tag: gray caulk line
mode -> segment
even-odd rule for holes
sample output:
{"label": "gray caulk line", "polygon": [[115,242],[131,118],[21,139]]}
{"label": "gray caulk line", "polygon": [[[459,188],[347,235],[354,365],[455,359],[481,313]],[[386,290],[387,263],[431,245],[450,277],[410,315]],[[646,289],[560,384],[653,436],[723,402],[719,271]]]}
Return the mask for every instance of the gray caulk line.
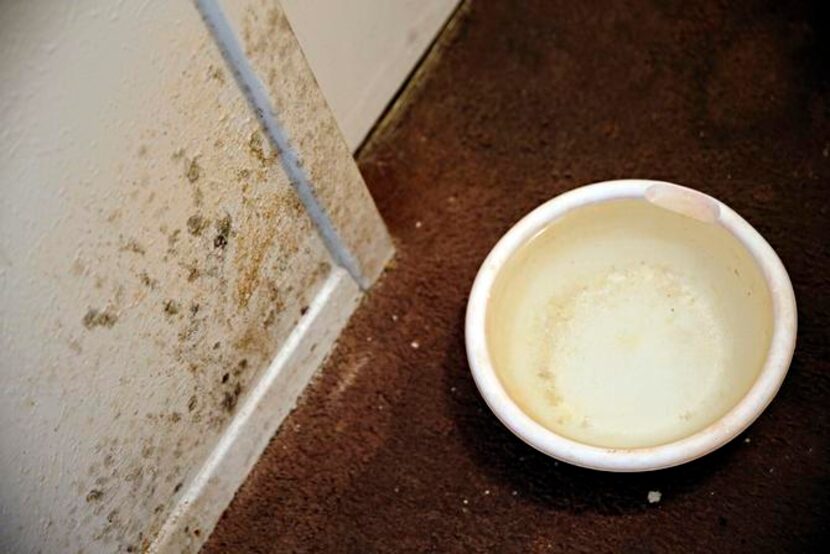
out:
{"label": "gray caulk line", "polygon": [[303,204],[310,218],[316,227],[327,249],[337,265],[343,267],[364,291],[369,287],[369,282],[363,274],[353,254],[343,242],[328,215],[322,207],[315,195],[309,178],[279,119],[275,109],[271,104],[265,87],[253,69],[217,0],[196,0],[196,4],[226,62],[231,68],[236,80],[261,123],[272,146],[276,151],[282,167]]}

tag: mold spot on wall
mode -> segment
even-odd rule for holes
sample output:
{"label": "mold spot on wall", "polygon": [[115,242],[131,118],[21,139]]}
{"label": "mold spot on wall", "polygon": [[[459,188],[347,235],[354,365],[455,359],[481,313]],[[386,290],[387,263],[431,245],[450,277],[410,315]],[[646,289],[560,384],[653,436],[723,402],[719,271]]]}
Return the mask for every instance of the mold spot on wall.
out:
{"label": "mold spot on wall", "polygon": [[263,321],[263,327],[267,329],[273,325],[276,320],[277,314],[277,309],[270,309],[267,315]]}
{"label": "mold spot on wall", "polygon": [[240,383],[236,383],[231,391],[225,392],[223,396],[222,402],[222,406],[225,411],[229,413],[233,412],[233,411],[237,404],[242,392],[242,387]]}
{"label": "mold spot on wall", "polygon": [[135,253],[143,256],[146,252],[145,248],[139,244],[137,240],[133,238],[129,238],[131,239],[126,240],[120,249],[122,251],[130,252]]}
{"label": "mold spot on wall", "polygon": [[201,188],[197,186],[193,190],[193,199],[194,205],[198,207],[202,206],[204,199],[204,194]]}
{"label": "mold spot on wall", "polygon": [[200,166],[196,158],[194,157],[187,166],[186,173],[187,178],[190,183],[194,183],[199,180],[202,171]]}
{"label": "mold spot on wall", "polygon": [[226,213],[225,216],[216,221],[215,228],[216,226],[216,234],[214,240],[214,248],[224,249],[227,245],[231,232],[232,225],[231,216]]}
{"label": "mold spot on wall", "polygon": [[260,132],[261,131],[255,131],[251,133],[248,143],[248,147],[250,152],[256,160],[257,160],[264,166],[270,165],[275,159],[277,157],[273,154],[266,154],[265,150],[264,141]]}
{"label": "mold spot on wall", "polygon": [[152,279],[146,271],[142,271],[139,276],[141,282],[144,286],[148,288],[153,289],[158,285],[158,280]]}
{"label": "mold spot on wall", "polygon": [[200,214],[194,214],[188,218],[186,224],[189,234],[196,236],[200,236],[205,228],[209,226],[209,222]]}
{"label": "mold spot on wall", "polygon": [[96,327],[103,327],[110,328],[114,326],[118,319],[117,315],[108,308],[104,310],[99,310],[91,307],[84,316],[82,320],[83,325],[88,329],[92,329]]}
{"label": "mold spot on wall", "polygon": [[178,314],[180,311],[180,307],[178,303],[174,300],[171,299],[164,302],[163,308],[164,312],[167,316],[172,316]]}
{"label": "mold spot on wall", "polygon": [[172,231],[168,238],[168,253],[175,253],[176,251],[175,249],[178,242],[181,231],[180,229],[175,229],[177,230]]}
{"label": "mold spot on wall", "polygon": [[214,79],[221,83],[225,84],[225,74],[221,67],[216,66],[212,65],[209,68],[209,76]]}
{"label": "mold spot on wall", "polygon": [[188,267],[187,281],[192,283],[193,282],[198,279],[201,274],[200,270],[196,267],[192,265],[189,269]]}
{"label": "mold spot on wall", "polygon": [[153,445],[148,443],[145,443],[143,447],[141,452],[142,458],[146,459],[151,457],[155,449]]}
{"label": "mold spot on wall", "polygon": [[[263,269],[269,256],[276,256],[277,269],[297,252],[298,247],[294,241],[288,241],[279,244],[279,250],[274,252],[275,243],[279,237],[279,225],[286,212],[293,210],[293,201],[296,195],[293,192],[257,201],[249,200],[245,203],[251,215],[243,223],[235,258],[235,264],[239,273],[236,289],[236,300],[239,308],[247,308],[252,295],[261,285]],[[275,308],[280,311],[283,303],[277,286],[269,283],[268,290]]]}

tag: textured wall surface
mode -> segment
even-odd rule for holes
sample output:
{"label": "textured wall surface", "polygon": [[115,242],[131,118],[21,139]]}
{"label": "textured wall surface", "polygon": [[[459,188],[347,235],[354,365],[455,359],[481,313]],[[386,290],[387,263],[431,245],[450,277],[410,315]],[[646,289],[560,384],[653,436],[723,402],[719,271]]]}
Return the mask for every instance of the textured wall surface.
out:
{"label": "textured wall surface", "polygon": [[383,224],[348,148],[339,132],[338,125],[310,71],[282,8],[272,0],[220,0],[222,5],[252,64],[254,70],[269,94],[269,100],[279,114],[283,125],[303,154],[302,165],[309,178],[317,198],[329,215],[335,229],[356,258],[361,273],[369,282],[377,276],[391,253],[391,244],[388,234],[376,232]]}
{"label": "textured wall surface", "polygon": [[[0,14],[0,185],[0,420],[0,551],[136,551],[148,545],[256,382],[332,271],[331,259],[194,5],[189,2],[112,3],[96,0],[56,3],[5,1]],[[339,172],[348,176],[349,188],[380,222],[337,129],[299,121],[294,128],[303,144],[317,133],[335,133]],[[375,274],[389,254],[388,249],[372,261]],[[292,83],[297,73],[282,73],[280,83]],[[277,45],[259,44],[262,57]],[[373,229],[386,241],[382,225]],[[318,101],[310,111],[327,109]],[[187,529],[198,538],[202,529]]]}
{"label": "textured wall surface", "polygon": [[[828,18],[823,3],[758,1],[677,3],[654,0],[584,2],[539,0],[516,2],[469,2],[414,86],[361,155],[360,166],[397,243],[396,263],[355,314],[317,383],[306,391],[304,402],[286,421],[211,537],[207,552],[487,552],[760,553],[825,551],[830,529],[830,281],[830,82]],[[467,296],[479,265],[502,234],[524,214],[555,195],[590,182],[627,177],[667,179],[711,193],[737,210],[768,239],[788,268],[799,304],[799,337],[792,366],[779,394],[746,434],[714,453],[679,468],[644,474],[609,474],[572,467],[539,454],[509,432],[488,409],[473,384],[464,351],[463,322]],[[661,491],[661,502],[649,503],[649,491]]]}

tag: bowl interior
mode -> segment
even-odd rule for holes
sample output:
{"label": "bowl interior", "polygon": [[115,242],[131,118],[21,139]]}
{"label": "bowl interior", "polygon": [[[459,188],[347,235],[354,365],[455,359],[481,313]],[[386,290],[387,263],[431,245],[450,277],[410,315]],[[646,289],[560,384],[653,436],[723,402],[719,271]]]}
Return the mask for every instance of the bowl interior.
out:
{"label": "bowl interior", "polygon": [[688,437],[719,419],[745,396],[763,368],[773,332],[773,312],[770,292],[757,262],[738,239],[716,222],[709,222],[666,209],[642,199],[621,199],[582,206],[565,213],[512,254],[496,276],[486,310],[485,323],[486,342],[494,370],[508,395],[527,415],[551,431],[581,443],[608,448],[640,448],[656,446]]}

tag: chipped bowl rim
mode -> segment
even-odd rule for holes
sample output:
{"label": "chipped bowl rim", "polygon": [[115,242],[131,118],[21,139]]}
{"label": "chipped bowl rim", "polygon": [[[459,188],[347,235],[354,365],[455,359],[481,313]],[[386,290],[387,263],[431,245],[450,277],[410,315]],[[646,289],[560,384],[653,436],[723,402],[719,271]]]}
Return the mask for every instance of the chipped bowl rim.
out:
{"label": "chipped bowl rim", "polygon": [[[632,179],[599,182],[574,189],[545,202],[518,221],[495,245],[478,271],[469,296],[465,321],[465,338],[468,360],[475,383],[486,403],[503,424],[526,443],[551,457],[582,467],[613,472],[633,472],[655,470],[683,464],[710,453],[733,439],[753,423],[774,398],[787,373],[794,353],[797,331],[797,308],[791,281],[779,257],[763,237],[743,218],[722,202],[697,190],[662,181]],[[762,369],[747,393],[723,416],[706,427],[684,438],[652,447],[632,448],[606,448],[583,443],[563,436],[541,425],[524,412],[506,392],[492,365],[487,345],[485,321],[492,287],[506,261],[541,230],[570,211],[587,205],[622,199],[643,199],[670,209],[720,225],[738,239],[758,264],[770,293],[773,312],[773,331],[767,356]]]}

